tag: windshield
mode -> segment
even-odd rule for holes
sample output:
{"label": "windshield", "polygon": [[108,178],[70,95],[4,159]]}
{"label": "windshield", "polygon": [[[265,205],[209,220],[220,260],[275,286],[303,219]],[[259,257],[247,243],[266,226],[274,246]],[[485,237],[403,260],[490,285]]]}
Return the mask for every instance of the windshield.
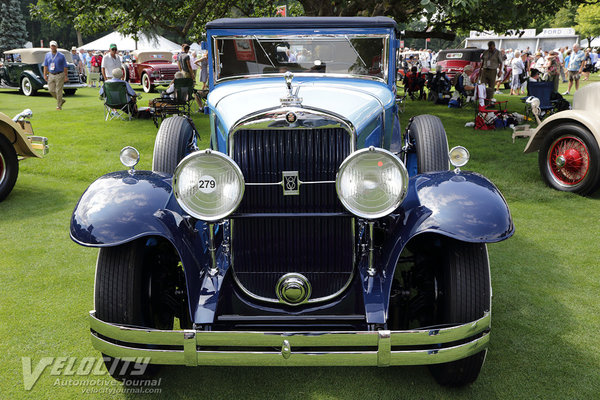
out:
{"label": "windshield", "polygon": [[215,71],[215,80],[253,75],[280,74],[288,71],[312,73],[353,75],[359,77],[385,80],[387,76],[387,59],[388,35],[365,35],[257,36],[214,37],[213,48]]}

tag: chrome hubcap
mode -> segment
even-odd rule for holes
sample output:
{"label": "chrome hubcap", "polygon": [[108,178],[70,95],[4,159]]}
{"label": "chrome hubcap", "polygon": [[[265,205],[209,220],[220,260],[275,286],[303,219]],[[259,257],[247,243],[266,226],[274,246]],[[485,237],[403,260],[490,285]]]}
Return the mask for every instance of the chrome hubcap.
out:
{"label": "chrome hubcap", "polygon": [[311,286],[307,278],[301,274],[295,273],[291,273],[282,276],[279,280],[276,286],[276,292],[277,296],[281,302],[291,305],[295,305],[303,303],[310,297],[311,291]]}
{"label": "chrome hubcap", "polygon": [[562,155],[561,155],[557,157],[555,163],[558,168],[562,168],[566,164],[566,160],[564,156]]}

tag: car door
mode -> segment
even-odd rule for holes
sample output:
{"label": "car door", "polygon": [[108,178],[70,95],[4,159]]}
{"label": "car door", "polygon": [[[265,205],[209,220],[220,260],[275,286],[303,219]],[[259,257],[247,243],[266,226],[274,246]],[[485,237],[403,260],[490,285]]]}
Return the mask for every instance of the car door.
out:
{"label": "car door", "polygon": [[21,60],[20,54],[10,54],[8,60],[6,64],[9,82],[9,85],[14,86],[19,86],[20,82],[20,78],[23,68],[23,64]]}

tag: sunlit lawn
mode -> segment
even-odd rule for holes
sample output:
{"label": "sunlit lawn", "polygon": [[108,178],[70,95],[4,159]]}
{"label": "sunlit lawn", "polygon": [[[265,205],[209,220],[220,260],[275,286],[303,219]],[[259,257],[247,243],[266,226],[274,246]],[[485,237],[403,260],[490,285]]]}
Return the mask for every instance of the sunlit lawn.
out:
{"label": "sunlit lawn", "polygon": [[[409,102],[401,121],[404,127],[409,116],[424,113],[439,115],[445,123],[450,145],[465,145],[473,157],[467,168],[488,176],[499,186],[510,206],[517,230],[512,239],[489,246],[493,291],[493,325],[490,350],[481,375],[471,387],[453,391],[437,386],[425,367],[379,368],[290,368],[172,367],[162,371],[162,397],[192,399],[284,398],[295,399],[420,399],[443,398],[485,399],[594,399],[600,394],[600,250],[600,192],[588,198],[552,190],[543,184],[537,166],[537,154],[523,154],[524,138],[513,144],[510,130],[480,132],[463,126],[474,117],[472,109],[451,109],[425,102]],[[78,199],[89,183],[103,174],[122,168],[117,157],[120,148],[131,144],[141,151],[140,169],[150,169],[156,129],[151,120],[105,122],[96,90],[84,88],[68,99],[63,111],[57,112],[52,98],[46,93],[27,98],[12,90],[0,90],[0,111],[12,116],[25,108],[32,108],[34,133],[49,137],[51,150],[46,159],[23,161],[14,191],[0,206],[0,399],[47,399],[107,398],[108,394],[83,394],[80,386],[58,386],[56,379],[47,369],[31,391],[24,390],[21,357],[31,357],[34,365],[45,356],[98,357],[90,342],[86,315],[93,306],[94,269],[97,250],[80,247],[71,242],[68,233],[70,215]],[[208,146],[208,117],[196,114],[195,121],[202,134],[202,146]],[[109,383],[110,378],[103,376],[72,376],[78,382],[95,379]],[[522,113],[523,104],[512,96],[508,109]],[[132,394],[119,394],[114,397],[136,397]],[[153,96],[144,96],[143,103]]]}

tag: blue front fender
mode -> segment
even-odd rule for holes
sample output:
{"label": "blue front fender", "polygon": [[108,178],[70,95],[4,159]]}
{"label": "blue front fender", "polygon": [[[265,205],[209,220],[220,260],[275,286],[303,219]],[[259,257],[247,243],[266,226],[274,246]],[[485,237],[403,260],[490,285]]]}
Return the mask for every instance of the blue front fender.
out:
{"label": "blue front fender", "polygon": [[74,210],[71,221],[71,238],[80,245],[98,247],[114,246],[128,242],[140,237],[152,235],[168,236],[163,224],[154,215],[157,210],[165,209],[170,201],[172,189],[170,176],[158,174],[147,171],[136,171],[133,175],[126,171],[120,171],[105,175],[92,183],[84,193]]}
{"label": "blue front fender", "polygon": [[147,171],[136,171],[133,175],[126,171],[121,171],[108,174],[100,178],[90,185],[79,201],[72,215],[70,233],[75,242],[84,246],[95,247],[113,247],[145,237],[161,237],[169,241],[177,252],[184,268],[188,295],[190,316],[201,314],[207,319],[211,318],[216,309],[215,301],[210,295],[201,300],[201,294],[207,284],[211,283],[204,272],[209,260],[205,244],[206,234],[201,222],[192,227],[182,218],[183,212],[172,195],[171,176]]}
{"label": "blue front fender", "polygon": [[364,288],[364,297],[368,323],[386,323],[389,299],[395,269],[399,258],[407,243],[416,236],[426,233],[432,233],[465,242],[480,243],[489,243],[501,241],[510,237],[514,232],[514,227],[508,206],[504,198],[494,184],[480,174],[469,172],[459,172],[449,171],[421,174],[414,177],[409,181],[408,194],[399,211],[395,226],[382,247],[381,255],[376,266],[381,273],[373,277],[369,277],[365,267],[360,269]]}

